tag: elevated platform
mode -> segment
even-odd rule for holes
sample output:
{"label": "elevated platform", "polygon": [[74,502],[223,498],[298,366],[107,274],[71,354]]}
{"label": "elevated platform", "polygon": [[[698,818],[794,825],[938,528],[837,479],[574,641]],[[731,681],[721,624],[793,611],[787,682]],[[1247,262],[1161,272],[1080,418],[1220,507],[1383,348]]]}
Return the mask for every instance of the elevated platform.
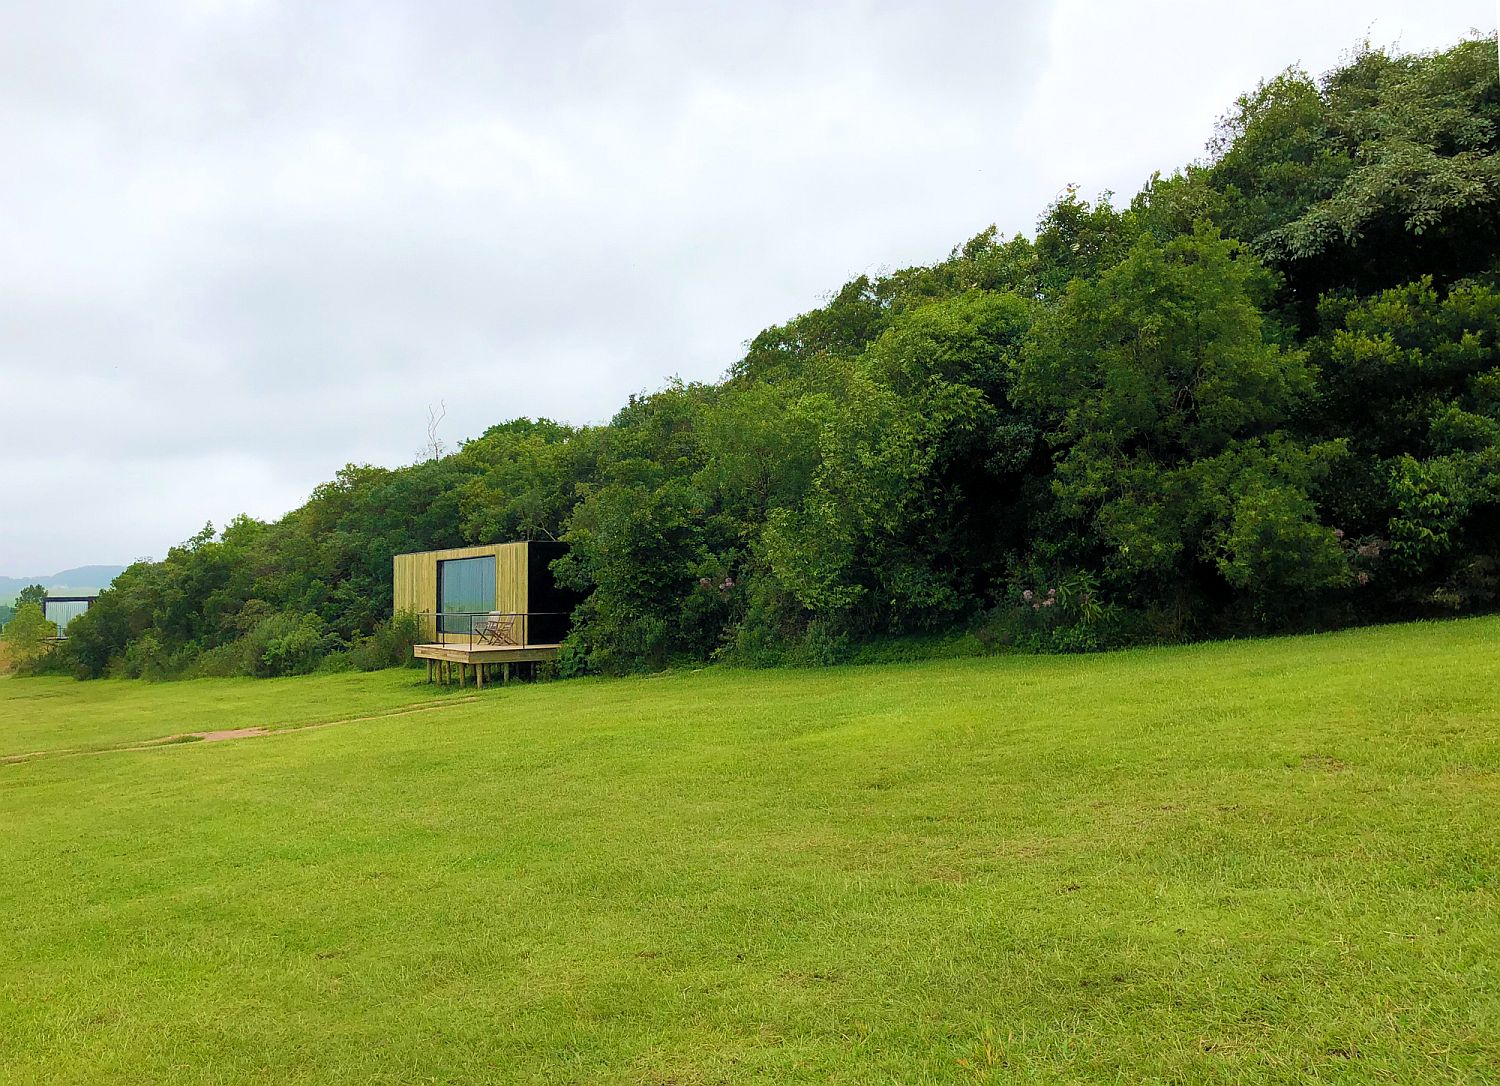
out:
{"label": "elevated platform", "polygon": [[560,646],[556,644],[530,645],[482,645],[429,643],[413,645],[413,658],[427,660],[428,681],[451,681],[457,664],[457,679],[460,686],[464,686],[471,667],[477,687],[484,688],[487,667],[494,675],[497,670],[501,683],[509,679],[511,664],[534,664],[557,659]]}
{"label": "elevated platform", "polygon": [[557,659],[560,646],[556,644],[542,645],[480,645],[432,643],[413,645],[413,656],[418,659],[438,660],[468,664],[538,662]]}

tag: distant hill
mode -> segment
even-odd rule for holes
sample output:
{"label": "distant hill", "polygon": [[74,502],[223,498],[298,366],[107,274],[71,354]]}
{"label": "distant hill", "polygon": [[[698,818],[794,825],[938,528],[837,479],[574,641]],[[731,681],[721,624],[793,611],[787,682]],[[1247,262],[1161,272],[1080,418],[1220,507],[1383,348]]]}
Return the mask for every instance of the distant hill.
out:
{"label": "distant hill", "polygon": [[94,593],[110,584],[126,567],[121,565],[90,565],[65,570],[55,574],[17,577],[0,576],[0,603],[9,603],[25,587],[35,584],[44,585],[52,595],[85,595]]}

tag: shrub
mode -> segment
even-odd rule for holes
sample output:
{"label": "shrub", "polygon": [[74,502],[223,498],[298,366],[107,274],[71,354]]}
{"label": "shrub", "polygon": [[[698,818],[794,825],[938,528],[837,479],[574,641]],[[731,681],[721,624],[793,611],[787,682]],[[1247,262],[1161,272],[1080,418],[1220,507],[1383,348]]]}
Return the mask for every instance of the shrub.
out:
{"label": "shrub", "polygon": [[323,622],[315,615],[307,614],[298,619],[291,616],[278,616],[264,621],[255,629],[264,640],[255,673],[261,677],[307,674],[315,669],[329,648]]}
{"label": "shrub", "polygon": [[205,651],[199,655],[194,668],[194,674],[202,677],[216,677],[221,678],[253,675],[255,670],[249,654],[250,644],[248,639],[240,639]]}
{"label": "shrub", "polygon": [[167,677],[169,658],[154,633],[148,632],[127,645],[117,668],[117,674],[127,678],[159,679]]}
{"label": "shrub", "polygon": [[1144,640],[1141,619],[1115,604],[1105,604],[1097,577],[1086,569],[1055,579],[1053,584],[1014,588],[1010,603],[996,609],[975,636],[987,646],[1018,649],[1022,651],[1071,653],[1100,651]]}
{"label": "shrub", "polygon": [[347,653],[347,666],[362,671],[370,671],[413,664],[411,649],[421,638],[421,624],[417,616],[408,612],[398,612],[390,620],[378,623],[370,635],[356,639]]}
{"label": "shrub", "polygon": [[15,667],[30,664],[48,652],[50,644],[48,639],[56,636],[57,630],[56,625],[45,618],[42,607],[35,602],[28,602],[20,605],[0,635],[4,640],[8,657]]}
{"label": "shrub", "polygon": [[317,674],[331,674],[351,672],[357,670],[352,657],[354,650],[333,650],[324,655],[315,668]]}

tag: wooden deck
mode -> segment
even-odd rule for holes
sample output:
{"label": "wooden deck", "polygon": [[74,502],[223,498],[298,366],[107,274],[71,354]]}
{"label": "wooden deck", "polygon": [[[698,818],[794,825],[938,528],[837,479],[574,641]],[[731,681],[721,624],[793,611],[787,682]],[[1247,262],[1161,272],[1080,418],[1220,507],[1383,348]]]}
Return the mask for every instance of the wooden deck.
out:
{"label": "wooden deck", "polygon": [[428,681],[450,681],[456,672],[458,684],[463,687],[471,671],[478,688],[484,688],[487,669],[503,683],[509,679],[511,665],[527,663],[535,664],[557,659],[560,646],[556,644],[538,645],[481,645],[428,643],[413,646],[413,658],[427,660]]}

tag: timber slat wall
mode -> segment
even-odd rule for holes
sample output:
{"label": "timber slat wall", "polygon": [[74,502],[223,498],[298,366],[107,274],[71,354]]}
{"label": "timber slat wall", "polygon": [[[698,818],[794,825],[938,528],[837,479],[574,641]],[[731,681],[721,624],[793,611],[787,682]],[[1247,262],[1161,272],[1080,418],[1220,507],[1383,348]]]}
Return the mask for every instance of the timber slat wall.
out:
{"label": "timber slat wall", "polygon": [[[526,573],[527,569],[527,542],[502,545],[497,548],[496,592],[497,598],[496,609],[504,613],[523,615],[529,611],[529,597]],[[528,645],[527,618],[518,618],[512,636],[519,645]]]}
{"label": "timber slat wall", "polygon": [[[529,609],[527,542],[518,542],[395,555],[393,571],[393,610],[420,613],[435,611],[437,603],[437,563],[444,560],[494,556],[496,560],[496,598],[493,609],[508,614],[524,615]],[[519,618],[512,636],[521,646],[528,643],[528,620]],[[467,634],[437,633],[437,643],[467,644],[470,639]]]}

